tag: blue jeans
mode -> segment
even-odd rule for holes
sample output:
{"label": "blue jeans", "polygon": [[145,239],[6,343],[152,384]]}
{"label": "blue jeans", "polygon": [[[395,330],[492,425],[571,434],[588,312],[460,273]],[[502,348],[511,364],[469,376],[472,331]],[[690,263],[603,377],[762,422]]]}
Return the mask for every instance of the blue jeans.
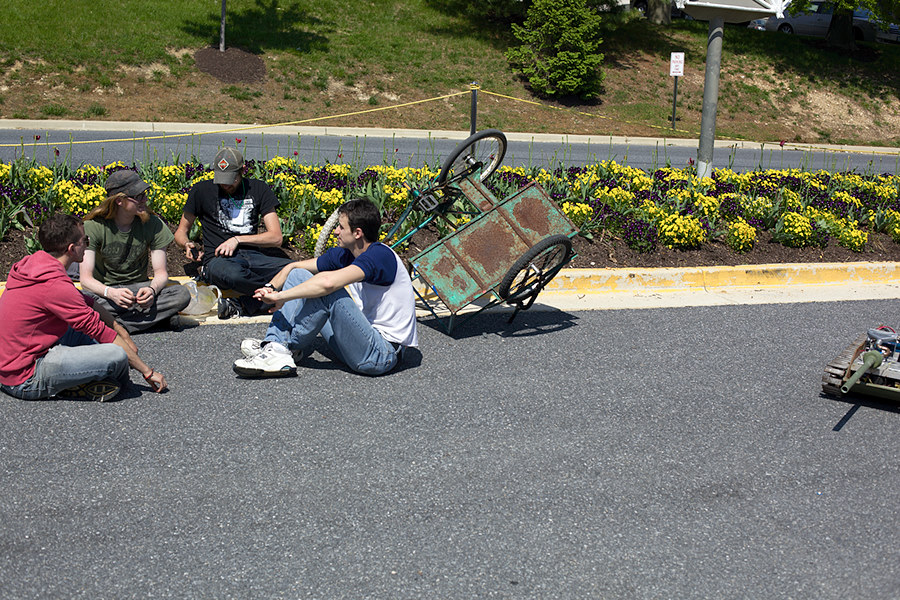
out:
{"label": "blue jeans", "polygon": [[[276,341],[296,352],[303,352],[311,347],[316,336],[319,332],[339,359],[354,371],[368,375],[381,375],[393,369],[399,360],[399,351],[376,330],[370,324],[348,293],[342,289],[323,297],[289,300],[273,316],[265,337],[265,341]],[[282,289],[289,289],[309,279],[313,275],[305,269],[293,269],[288,277]]]}
{"label": "blue jeans", "polygon": [[31,378],[16,386],[0,385],[0,389],[10,395],[23,400],[34,400],[52,397],[64,390],[93,381],[114,381],[124,388],[129,383],[129,367],[127,355],[124,349],[113,343],[100,344],[88,336],[70,328],[47,353],[36,361],[35,371]]}
{"label": "blue jeans", "polygon": [[205,266],[206,272],[206,279],[211,283],[223,289],[232,289],[241,295],[240,301],[245,313],[251,315],[260,312],[262,306],[261,302],[252,298],[252,294],[271,280],[285,266],[291,262],[287,257],[270,256],[258,250],[250,248],[238,248],[232,257],[218,256],[213,256]]}

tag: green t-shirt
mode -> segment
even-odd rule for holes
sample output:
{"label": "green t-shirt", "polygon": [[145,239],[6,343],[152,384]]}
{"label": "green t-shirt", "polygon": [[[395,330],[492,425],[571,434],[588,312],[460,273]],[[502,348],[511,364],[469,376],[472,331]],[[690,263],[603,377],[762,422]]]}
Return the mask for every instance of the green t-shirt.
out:
{"label": "green t-shirt", "polygon": [[96,252],[94,277],[105,285],[124,285],[148,280],[149,266],[149,251],[166,248],[174,239],[174,235],[158,217],[153,215],[145,224],[136,217],[130,231],[124,233],[120,231],[113,220],[102,219],[84,221],[85,234],[91,239],[88,249]]}

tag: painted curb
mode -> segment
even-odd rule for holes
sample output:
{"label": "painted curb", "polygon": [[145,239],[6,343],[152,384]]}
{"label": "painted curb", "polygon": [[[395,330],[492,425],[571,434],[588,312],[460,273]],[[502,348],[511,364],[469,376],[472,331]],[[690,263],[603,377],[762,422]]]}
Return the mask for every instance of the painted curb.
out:
{"label": "painted curb", "polygon": [[596,294],[625,292],[672,291],[694,291],[729,288],[749,288],[795,286],[865,284],[900,284],[900,266],[893,262],[855,262],[851,263],[806,263],[677,268],[618,269],[564,269],[544,289],[551,293]]}

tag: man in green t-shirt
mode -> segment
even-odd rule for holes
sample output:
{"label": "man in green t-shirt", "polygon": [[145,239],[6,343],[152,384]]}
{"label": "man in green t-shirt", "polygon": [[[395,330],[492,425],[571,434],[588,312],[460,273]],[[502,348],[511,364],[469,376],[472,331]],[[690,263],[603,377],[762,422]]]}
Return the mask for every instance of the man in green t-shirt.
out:
{"label": "man in green t-shirt", "polygon": [[[89,242],[80,270],[80,280],[84,290],[98,297],[97,301],[108,308],[129,333],[141,331],[161,322],[167,322],[174,329],[197,324],[195,320],[177,315],[190,303],[190,293],[181,285],[167,286],[166,248],[175,238],[167,226],[147,209],[146,190],[150,187],[132,170],[120,170],[111,174],[106,181],[107,198],[84,218],[84,226]],[[153,271],[153,279],[148,279],[148,269]]]}

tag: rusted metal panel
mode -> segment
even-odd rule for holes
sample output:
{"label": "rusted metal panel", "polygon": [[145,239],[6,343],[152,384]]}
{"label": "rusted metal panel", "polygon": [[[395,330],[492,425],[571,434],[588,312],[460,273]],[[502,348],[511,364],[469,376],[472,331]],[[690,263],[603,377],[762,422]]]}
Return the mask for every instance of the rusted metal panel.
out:
{"label": "rusted metal panel", "polygon": [[477,180],[473,178],[465,178],[456,184],[470,202],[471,202],[483,213],[487,212],[499,203],[495,195],[486,187]]}
{"label": "rusted metal panel", "polygon": [[[422,279],[429,283],[450,311],[454,314],[463,307],[489,292],[498,285],[517,259],[531,247],[547,236],[556,234],[571,235],[576,231],[572,223],[539,186],[532,184],[415,256],[412,261]],[[466,189],[467,195],[474,202],[469,194],[478,190],[473,186]],[[463,183],[474,183],[467,179]]]}
{"label": "rusted metal panel", "polygon": [[577,230],[570,220],[540,186],[531,184],[503,202],[498,209],[506,213],[513,227],[520,230],[520,235],[526,239],[530,247],[546,237],[557,234],[570,235],[574,234]]}
{"label": "rusted metal panel", "polygon": [[443,246],[437,245],[413,258],[413,264],[420,277],[429,284],[451,313],[455,313],[482,294],[477,283],[465,269],[460,261],[452,253],[445,251]]}
{"label": "rusted metal panel", "polygon": [[412,262],[418,272],[434,289],[438,296],[452,313],[487,293],[498,284],[516,259],[530,247],[510,232],[508,223],[502,214],[495,210],[478,217],[464,227],[413,257]]}

